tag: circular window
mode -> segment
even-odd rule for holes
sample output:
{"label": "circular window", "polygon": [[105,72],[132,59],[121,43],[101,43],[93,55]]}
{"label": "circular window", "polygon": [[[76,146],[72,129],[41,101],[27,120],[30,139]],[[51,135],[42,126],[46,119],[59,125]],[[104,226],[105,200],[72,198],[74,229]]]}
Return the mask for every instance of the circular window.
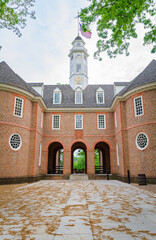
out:
{"label": "circular window", "polygon": [[136,145],[139,150],[144,150],[148,145],[148,138],[146,134],[142,132],[141,132],[137,134],[136,139]]}
{"label": "circular window", "polygon": [[22,140],[21,136],[17,133],[15,133],[11,135],[9,141],[10,147],[15,151],[19,150],[20,149],[22,144]]}

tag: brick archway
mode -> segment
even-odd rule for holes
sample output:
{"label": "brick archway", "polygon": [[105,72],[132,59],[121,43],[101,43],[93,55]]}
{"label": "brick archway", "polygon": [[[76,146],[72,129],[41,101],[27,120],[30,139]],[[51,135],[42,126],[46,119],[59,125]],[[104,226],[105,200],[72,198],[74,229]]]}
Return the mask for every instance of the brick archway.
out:
{"label": "brick archway", "polygon": [[48,148],[48,169],[47,173],[50,174],[63,174],[63,166],[60,161],[64,159],[60,159],[60,151],[63,150],[63,145],[59,142],[54,142],[50,144]]}
{"label": "brick archway", "polygon": [[87,173],[87,149],[86,145],[82,142],[75,142],[71,147],[71,172],[73,175],[73,159],[74,161],[73,157],[74,151],[78,149],[82,149],[84,151],[85,155],[85,166],[84,173]]}
{"label": "brick archway", "polygon": [[110,159],[110,150],[109,145],[105,142],[100,142],[96,143],[94,150],[95,149],[97,149],[99,152],[99,167],[96,167],[95,165],[95,174],[106,174],[108,170],[110,174],[111,170]]}

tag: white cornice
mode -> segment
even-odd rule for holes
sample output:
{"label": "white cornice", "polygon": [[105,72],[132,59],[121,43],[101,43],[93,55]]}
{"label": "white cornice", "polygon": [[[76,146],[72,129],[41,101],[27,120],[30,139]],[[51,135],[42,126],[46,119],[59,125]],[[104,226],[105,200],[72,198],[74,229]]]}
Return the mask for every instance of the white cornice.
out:
{"label": "white cornice", "polygon": [[124,94],[121,96],[116,96],[113,101],[111,107],[112,110],[114,110],[114,109],[117,105],[119,101],[123,101],[127,100],[127,99],[135,94],[145,91],[147,91],[152,90],[156,88],[156,82],[154,82],[152,83],[147,84],[137,87],[138,88],[134,88],[128,91]]}
{"label": "white cornice", "polygon": [[141,92],[146,91],[152,90],[156,88],[156,82],[152,83],[140,86],[127,92],[121,96],[116,96],[113,101],[111,107],[107,108],[101,108],[103,107],[97,108],[99,107],[95,108],[47,108],[41,96],[35,96],[27,91],[17,87],[0,83],[0,90],[2,90],[20,94],[26,97],[32,101],[33,102],[39,102],[40,106],[41,105],[45,112],[113,112],[115,108],[120,101],[124,101],[126,100],[133,95]]}
{"label": "white cornice", "polygon": [[47,107],[46,106],[42,98],[43,97],[38,96],[34,96],[34,95],[27,91],[17,87],[4,84],[0,83],[0,90],[8,91],[11,92],[21,94],[21,95],[26,97],[33,102],[37,102],[38,101],[43,108],[45,111]]}
{"label": "white cornice", "polygon": [[112,112],[112,109],[110,108],[47,108],[46,112]]}

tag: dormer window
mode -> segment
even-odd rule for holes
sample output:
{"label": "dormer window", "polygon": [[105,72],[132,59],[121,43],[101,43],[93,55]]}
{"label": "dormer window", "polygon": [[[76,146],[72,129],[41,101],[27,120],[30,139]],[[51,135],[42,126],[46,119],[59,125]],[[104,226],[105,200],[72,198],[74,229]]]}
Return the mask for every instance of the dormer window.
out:
{"label": "dormer window", "polygon": [[56,88],[53,93],[53,103],[56,104],[60,104],[61,102],[61,96],[62,98],[61,92],[59,88]]}
{"label": "dormer window", "polygon": [[104,90],[101,88],[99,88],[96,92],[96,100],[97,104],[103,104],[104,102]]}
{"label": "dormer window", "polygon": [[75,91],[75,104],[82,104],[83,100],[82,102],[82,92],[81,88],[77,88]]}

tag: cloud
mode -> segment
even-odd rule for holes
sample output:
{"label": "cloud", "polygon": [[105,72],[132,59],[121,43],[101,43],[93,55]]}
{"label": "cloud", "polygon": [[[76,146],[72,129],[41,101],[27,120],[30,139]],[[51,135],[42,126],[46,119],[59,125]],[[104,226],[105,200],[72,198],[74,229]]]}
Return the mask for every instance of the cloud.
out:
{"label": "cloud", "polygon": [[[26,28],[22,31],[23,35],[20,39],[13,32],[6,30],[1,30],[1,44],[3,47],[0,53],[0,61],[6,61],[14,71],[22,77],[26,82],[43,82],[46,84],[69,83],[69,60],[68,55],[72,46],[71,43],[77,35],[77,19],[73,19],[77,15],[77,11],[84,7],[88,2],[83,0],[77,1],[70,0],[62,1],[63,0],[54,1],[48,0],[44,1],[38,0],[35,5],[36,13],[36,20],[28,19]],[[88,63],[89,74],[89,84],[107,84],[112,83],[115,81],[131,81],[138,73],[142,71],[155,56],[150,54],[150,48],[142,46],[142,38],[143,30],[139,27],[138,31],[140,32],[141,36],[136,40],[131,41],[131,47],[130,49],[131,53],[129,57],[119,56],[115,59],[111,59],[104,53],[102,54],[103,58],[102,62],[93,59],[93,54],[96,49],[96,44],[97,38],[95,25],[92,30],[93,30],[92,39],[83,39],[86,43],[86,47],[90,55]]]}

